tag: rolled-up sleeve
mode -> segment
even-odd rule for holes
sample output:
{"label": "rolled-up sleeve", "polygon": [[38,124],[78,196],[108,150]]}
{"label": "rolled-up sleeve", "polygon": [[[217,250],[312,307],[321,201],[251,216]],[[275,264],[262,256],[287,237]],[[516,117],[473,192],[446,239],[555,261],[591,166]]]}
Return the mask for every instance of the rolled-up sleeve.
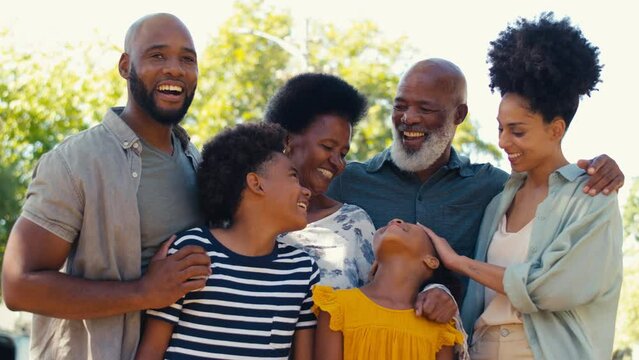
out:
{"label": "rolled-up sleeve", "polygon": [[[613,265],[620,262],[622,231],[616,198],[600,195],[583,205],[589,210],[585,214],[573,217],[572,222],[561,231],[539,255],[531,254],[528,262],[513,265],[506,268],[503,283],[506,294],[515,308],[522,313],[533,313],[541,310],[554,311],[568,310],[590,302],[613,286],[618,267]],[[530,242],[535,242],[534,237]]]}
{"label": "rolled-up sleeve", "polygon": [[44,229],[69,242],[74,242],[78,235],[82,224],[84,208],[81,191],[74,181],[68,164],[60,153],[54,150],[42,156],[35,169],[26,195],[26,199],[21,215]]}

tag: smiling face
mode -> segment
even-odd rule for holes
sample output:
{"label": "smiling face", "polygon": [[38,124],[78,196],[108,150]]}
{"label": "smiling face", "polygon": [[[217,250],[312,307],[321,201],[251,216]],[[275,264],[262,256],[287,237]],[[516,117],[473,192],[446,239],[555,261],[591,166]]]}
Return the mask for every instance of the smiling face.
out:
{"label": "smiling face", "polygon": [[499,147],[505,151],[511,164],[512,169],[518,172],[529,172],[552,163],[552,159],[561,153],[560,144],[565,128],[561,119],[556,119],[549,123],[544,122],[542,115],[529,110],[528,103],[526,99],[516,94],[508,93],[503,96],[499,108],[498,118],[499,128]]}
{"label": "smiling face", "polygon": [[132,33],[127,35],[126,49],[120,60],[120,74],[128,80],[130,97],[138,107],[156,121],[166,125],[173,125],[181,121],[192,102],[197,84],[198,71],[196,54],[191,36],[183,24],[176,18],[169,15],[156,15],[143,21],[132,29]]}
{"label": "smiling face", "polygon": [[348,121],[338,115],[319,115],[302,134],[290,134],[289,148],[291,160],[300,173],[300,181],[305,187],[309,188],[313,196],[325,193],[332,179],[343,171],[346,163],[345,158],[348,152],[352,129]]}
{"label": "smiling face", "polygon": [[392,115],[393,127],[393,143],[391,149],[391,153],[393,160],[401,170],[416,172],[427,169],[448,152],[457,126],[461,123],[466,115],[465,98],[465,81],[460,73],[452,72],[449,68],[452,64],[433,61],[419,63],[409,70],[399,83],[394,103]]}
{"label": "smiling face", "polygon": [[258,172],[260,179],[260,183],[265,195],[264,201],[269,208],[268,214],[278,225],[282,232],[303,229],[307,224],[307,210],[309,202],[310,191],[301,185],[298,178],[298,172],[289,158],[282,154],[276,153],[273,158],[263,164]]}

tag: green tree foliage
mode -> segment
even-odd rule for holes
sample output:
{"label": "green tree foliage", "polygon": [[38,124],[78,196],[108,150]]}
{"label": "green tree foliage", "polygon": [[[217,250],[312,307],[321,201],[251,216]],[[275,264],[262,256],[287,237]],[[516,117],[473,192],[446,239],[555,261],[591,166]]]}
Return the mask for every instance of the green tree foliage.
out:
{"label": "green tree foliage", "polygon": [[637,301],[639,298],[639,243],[633,240],[626,240],[624,247],[624,256],[623,260],[624,266],[624,273],[620,301],[617,316],[615,340],[615,349],[623,349],[631,347],[639,342],[639,307]]}
{"label": "green tree foliage", "polygon": [[636,299],[639,299],[639,178],[634,180],[627,200],[624,209],[623,217],[625,242],[624,243],[624,256],[623,260],[624,268],[624,276],[618,313],[616,326],[615,349],[626,349],[631,347],[639,342],[639,304]]}
{"label": "green tree foliage", "polygon": [[468,117],[457,129],[456,134],[453,140],[453,146],[461,153],[467,156],[474,154],[483,154],[493,158],[494,159],[501,159],[501,153],[495,145],[482,141],[479,137],[478,132],[473,121]]}
{"label": "green tree foliage", "polygon": [[[314,71],[334,74],[343,78],[363,92],[371,102],[368,114],[355,131],[349,159],[365,160],[391,143],[390,119],[392,101],[399,78],[398,73],[408,65],[408,59],[414,55],[405,38],[386,39],[376,24],[370,21],[356,22],[344,28],[331,24],[312,22],[305,24],[306,32],[301,39],[291,36],[293,20],[288,12],[266,5],[260,0],[236,2],[234,14],[220,27],[217,35],[213,37],[200,56],[200,77],[198,95],[191,109],[187,127],[193,135],[196,143],[200,144],[223,128],[240,122],[257,121],[263,116],[265,106],[272,93],[289,78],[302,71]],[[473,122],[467,119],[458,129],[454,144],[463,154],[484,153],[498,160],[500,156],[495,146],[479,140]],[[281,44],[258,34],[268,34],[296,48],[296,51],[286,51]],[[305,64],[296,56],[290,52],[296,52],[303,56]]]}
{"label": "green tree foliage", "polygon": [[33,167],[41,155],[51,149],[68,135],[82,130],[100,120],[106,109],[104,104],[114,104],[122,95],[124,82],[116,80],[118,76],[112,64],[111,70],[105,70],[97,64],[95,59],[101,59],[105,52],[115,50],[97,41],[95,45],[73,48],[69,46],[57,52],[28,53],[17,49],[11,42],[10,34],[5,32],[0,35],[0,149],[0,250],[0,259],[3,253],[9,231],[17,217]]}
{"label": "green tree foliage", "polygon": [[291,17],[286,13],[275,11],[259,2],[237,2],[235,6],[235,13],[223,24],[204,50],[200,52],[198,59],[200,75],[198,82],[198,93],[189,111],[190,115],[185,124],[192,136],[195,143],[199,145],[225,127],[244,122],[260,119],[263,113],[264,105],[284,79],[277,74],[286,68],[289,56],[283,49],[263,38],[246,33],[246,31],[260,30],[278,37],[284,37],[288,34],[291,24]]}
{"label": "green tree foliage", "polygon": [[[302,71],[315,71],[331,73],[342,77],[362,91],[368,98],[371,105],[367,117],[355,130],[350,158],[364,160],[391,143],[390,120],[393,99],[400,72],[409,65],[408,59],[414,55],[405,38],[386,39],[376,24],[369,21],[356,22],[343,28],[329,23],[308,22],[302,38],[292,35],[293,18],[287,11],[268,6],[261,0],[236,2],[234,13],[218,30],[199,54],[199,78],[197,94],[184,124],[193,136],[193,141],[199,145],[225,127],[239,123],[260,120],[270,97],[288,78]],[[3,150],[0,154],[0,256],[11,227],[17,216],[31,172],[38,158],[67,136],[98,122],[108,107],[121,104],[126,88],[117,71],[115,63],[121,48],[98,40],[90,44],[75,44],[54,52],[23,53],[10,44],[8,33],[0,33],[0,144]],[[471,121],[467,120],[458,128],[455,146],[466,154],[480,152],[499,158],[494,146],[481,142]],[[299,57],[293,56],[275,41],[256,35],[258,31],[297,46]],[[113,59],[107,64],[98,63],[107,58]]]}
{"label": "green tree foliage", "polygon": [[633,182],[632,186],[630,190],[629,195],[624,208],[623,220],[624,226],[624,237],[630,237],[636,241],[639,241],[639,178],[635,178]]}

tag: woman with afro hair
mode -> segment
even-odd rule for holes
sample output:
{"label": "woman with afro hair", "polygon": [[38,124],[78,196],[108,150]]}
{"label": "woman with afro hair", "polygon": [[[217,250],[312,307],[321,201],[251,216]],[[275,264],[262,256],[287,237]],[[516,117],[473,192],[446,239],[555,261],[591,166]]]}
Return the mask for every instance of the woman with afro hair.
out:
{"label": "woman with afro hair", "polygon": [[330,198],[325,194],[333,178],[342,173],[346,164],[346,156],[349,150],[353,129],[367,111],[367,99],[347,82],[333,75],[318,73],[304,73],[291,78],[277,92],[269,102],[265,117],[265,121],[278,124],[288,131],[285,152],[299,171],[300,183],[311,191],[308,213],[308,225],[305,229],[284,234],[279,238],[283,242],[301,248],[312,256],[319,266],[322,284],[341,289],[360,287],[366,282],[374,257],[371,243],[375,228],[368,214],[358,206],[341,203]]}
{"label": "woman with afro hair", "polygon": [[499,145],[506,153],[513,171],[503,191],[495,197],[486,209],[480,231],[474,260],[456,254],[446,241],[427,229],[445,266],[471,278],[462,308],[463,323],[471,337],[471,359],[607,359],[611,357],[616,313],[622,278],[622,226],[616,195],[589,196],[581,191],[588,178],[584,171],[569,162],[562,152],[562,139],[577,110],[581,96],[590,94],[600,81],[599,52],[567,18],[556,21],[552,13],[544,13],[534,20],[520,19],[503,31],[491,45],[488,55],[492,90],[498,89],[502,97],[497,118],[499,125]]}

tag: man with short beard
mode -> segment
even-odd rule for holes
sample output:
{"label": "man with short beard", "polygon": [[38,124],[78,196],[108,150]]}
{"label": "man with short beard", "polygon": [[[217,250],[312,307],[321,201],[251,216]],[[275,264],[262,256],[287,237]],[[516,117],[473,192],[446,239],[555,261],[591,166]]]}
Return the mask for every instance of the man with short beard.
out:
{"label": "man with short beard", "polygon": [[177,231],[200,223],[195,173],[200,157],[183,129],[177,125],[183,118],[194,96],[198,77],[197,59],[190,33],[180,20],[169,14],[153,14],[136,21],[127,32],[124,51],[119,62],[119,72],[128,83],[128,100],[125,107],[108,110],[101,124],[68,138],[41,158],[33,176],[22,212],[9,237],[2,274],[3,297],[9,309],[33,312],[31,357],[38,359],[133,359],[138,344],[141,324],[140,310],[168,306],[190,291],[203,287],[210,272],[209,256],[199,247],[184,248],[167,258],[168,238]]}
{"label": "man with short beard", "polygon": [[[376,228],[382,227],[392,219],[398,218],[411,223],[422,223],[447,240],[458,254],[473,258],[477,235],[485,208],[492,198],[501,191],[508,177],[507,173],[489,164],[475,164],[459,154],[451,147],[456,128],[464,121],[468,113],[466,101],[466,81],[462,71],[454,64],[444,59],[429,59],[415,63],[399,81],[392,114],[393,145],[365,162],[350,162],[343,173],[334,179],[327,193],[332,198],[338,201],[359,206],[368,212]],[[623,185],[623,176],[613,160],[604,155],[589,162],[580,159],[579,166],[589,169],[591,177],[587,190],[592,196],[602,190],[605,194],[616,190]],[[449,321],[457,309],[448,296],[435,289],[426,296],[420,296],[416,305],[417,312],[425,314],[429,319],[441,322]],[[468,279],[461,279],[461,294]]]}

